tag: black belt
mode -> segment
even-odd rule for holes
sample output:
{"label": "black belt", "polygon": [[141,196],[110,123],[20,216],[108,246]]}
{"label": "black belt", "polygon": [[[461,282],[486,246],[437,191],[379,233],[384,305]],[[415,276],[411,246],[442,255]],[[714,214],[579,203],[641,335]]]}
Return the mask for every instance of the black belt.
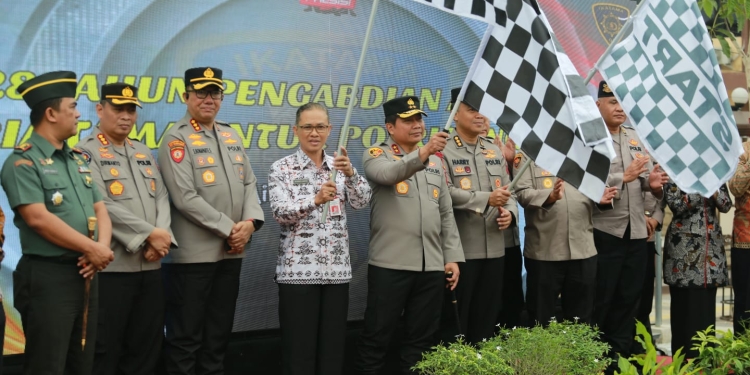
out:
{"label": "black belt", "polygon": [[39,261],[43,262],[50,263],[65,265],[78,265],[78,258],[67,256],[57,256],[53,257],[47,256],[43,256],[31,254],[25,254],[22,256],[30,260]]}

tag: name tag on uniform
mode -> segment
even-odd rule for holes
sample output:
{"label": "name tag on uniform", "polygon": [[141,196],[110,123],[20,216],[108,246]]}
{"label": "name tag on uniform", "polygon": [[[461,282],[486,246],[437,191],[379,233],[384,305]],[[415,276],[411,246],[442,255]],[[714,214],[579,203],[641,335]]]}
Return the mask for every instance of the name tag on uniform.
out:
{"label": "name tag on uniform", "polygon": [[336,200],[330,201],[329,210],[329,216],[332,217],[337,217],[342,215],[341,210],[341,203],[339,199],[334,199]]}
{"label": "name tag on uniform", "polygon": [[301,178],[303,179],[295,179],[293,182],[294,185],[302,185],[309,184],[309,180],[305,178]]}

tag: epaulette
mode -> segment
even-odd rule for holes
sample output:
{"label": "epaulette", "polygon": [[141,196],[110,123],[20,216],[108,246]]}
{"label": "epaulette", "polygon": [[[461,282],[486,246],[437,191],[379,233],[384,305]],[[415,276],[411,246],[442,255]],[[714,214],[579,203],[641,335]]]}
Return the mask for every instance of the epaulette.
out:
{"label": "epaulette", "polygon": [[14,148],[16,153],[23,153],[32,148],[32,146],[30,143],[26,142],[19,145],[18,145]]}

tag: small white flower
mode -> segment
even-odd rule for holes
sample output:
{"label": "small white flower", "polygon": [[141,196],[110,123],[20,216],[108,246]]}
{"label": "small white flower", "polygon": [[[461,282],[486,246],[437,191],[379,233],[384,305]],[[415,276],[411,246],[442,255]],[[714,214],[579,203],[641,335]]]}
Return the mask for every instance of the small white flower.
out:
{"label": "small white flower", "polygon": [[482,357],[480,353],[477,353],[477,355],[478,359],[482,359]]}
{"label": "small white flower", "polygon": [[600,362],[599,361],[598,358],[595,358],[594,361],[596,363]]}
{"label": "small white flower", "polygon": [[577,323],[580,318],[576,316],[575,318],[574,316],[574,319]]}
{"label": "small white flower", "polygon": [[486,342],[487,341],[485,337],[484,339],[483,337],[482,342]]}
{"label": "small white flower", "polygon": [[497,350],[501,350],[501,346],[497,346],[496,349]]}
{"label": "small white flower", "polygon": [[511,329],[514,330],[518,327],[515,326]]}
{"label": "small white flower", "polygon": [[566,334],[566,331],[564,330],[561,332],[564,334]]}
{"label": "small white flower", "polygon": [[455,354],[456,353],[459,352],[455,349],[453,350]]}
{"label": "small white flower", "polygon": [[549,322],[551,323],[556,322],[556,318],[553,316],[550,320]]}

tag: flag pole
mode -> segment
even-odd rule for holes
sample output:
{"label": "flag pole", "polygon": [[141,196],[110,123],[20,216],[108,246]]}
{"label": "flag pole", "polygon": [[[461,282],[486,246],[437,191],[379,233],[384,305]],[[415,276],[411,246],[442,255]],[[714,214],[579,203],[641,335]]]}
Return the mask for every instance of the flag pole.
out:
{"label": "flag pole", "polygon": [[[371,33],[379,0],[373,0],[373,3],[365,35],[362,49],[353,84],[353,92],[352,97],[349,103],[340,135],[336,152],[341,152],[341,149],[345,147],[348,139],[348,135],[350,120],[354,105],[358,98],[359,84],[366,54],[368,47]],[[327,216],[330,205],[330,201],[325,204],[321,219],[322,224],[327,220]],[[337,175],[337,170],[333,169],[329,180],[335,183]]]}
{"label": "flag pole", "polygon": [[487,28],[476,53],[471,66],[462,85],[459,93],[454,104],[453,105],[450,114],[442,131],[446,133],[450,133],[450,126],[457,112],[460,102],[462,101],[468,86],[480,60],[484,50],[493,30],[494,26],[489,23]]}
{"label": "flag pole", "polygon": [[638,4],[625,23],[621,28],[618,33],[613,39],[607,48],[594,65],[589,71],[587,76],[584,81],[584,85],[586,85],[591,81],[603,59],[607,57],[611,52],[615,45],[619,43],[624,35],[625,30],[632,24],[634,15],[636,15],[641,7],[648,1],[646,0],[640,0]]}

